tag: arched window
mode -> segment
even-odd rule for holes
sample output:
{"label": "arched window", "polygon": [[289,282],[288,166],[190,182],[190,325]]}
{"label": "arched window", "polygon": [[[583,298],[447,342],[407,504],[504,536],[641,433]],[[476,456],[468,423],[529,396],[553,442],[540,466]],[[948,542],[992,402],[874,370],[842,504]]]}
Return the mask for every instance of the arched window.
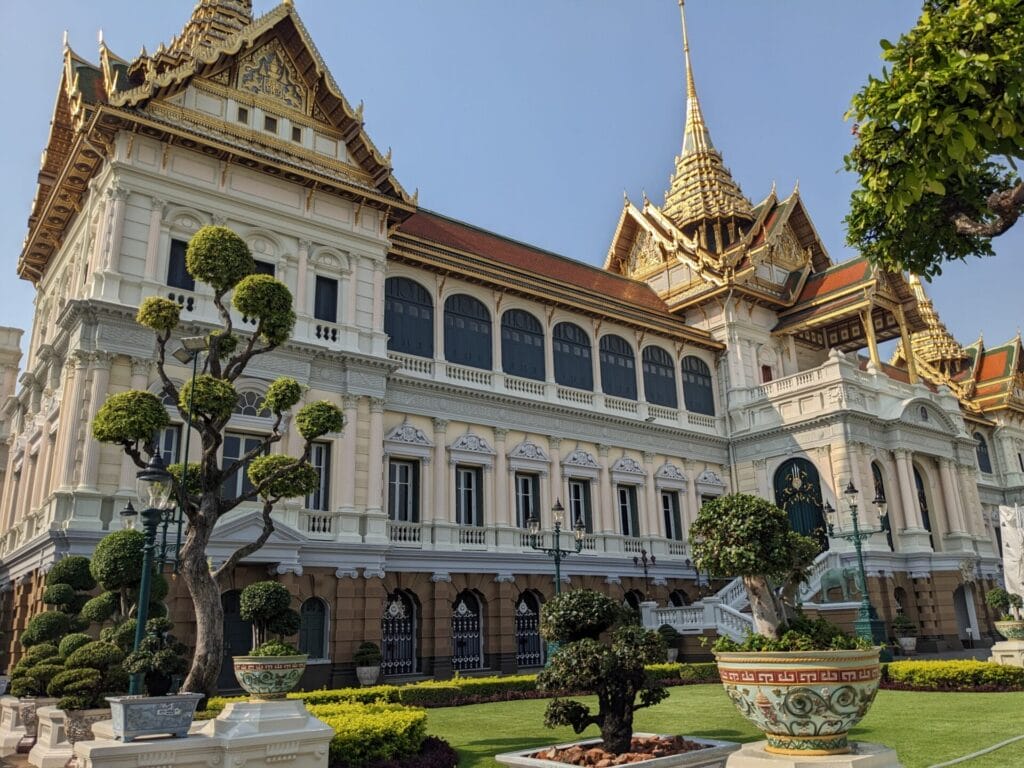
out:
{"label": "arched window", "polygon": [[[887,499],[884,481],[881,469],[877,462],[871,462],[871,468],[874,487],[875,498]],[[888,543],[890,550],[894,550],[891,527],[889,522],[890,518],[886,517],[883,522]]]}
{"label": "arched window", "polygon": [[584,390],[593,390],[593,371],[591,359],[591,347],[589,337],[583,329],[573,323],[563,322],[554,327],[552,337],[555,380],[558,384]]}
{"label": "arched window", "polygon": [[386,676],[391,675],[401,675],[414,673],[418,670],[417,651],[418,619],[419,615],[414,595],[404,590],[397,590],[388,596],[381,621],[382,674]]}
{"label": "arched window", "polygon": [[674,408],[678,407],[674,366],[671,355],[660,347],[651,345],[645,348],[642,353],[642,358],[645,400],[649,403]]}
{"label": "arched window", "polygon": [[492,369],[491,323],[490,315],[486,307],[478,300],[466,294],[456,294],[446,299],[444,312],[445,324],[445,359],[451,362],[487,370]]}
{"label": "arched window", "polygon": [[270,411],[264,406],[264,397],[258,393],[253,391],[245,391],[238,394],[238,401],[234,409],[235,415],[240,415],[266,418],[271,416]]}
{"label": "arched window", "polygon": [[217,683],[217,687],[219,691],[237,690],[237,682],[234,676],[231,658],[237,655],[246,655],[252,648],[252,623],[241,618],[240,611],[240,590],[229,590],[221,595],[223,615],[223,649],[224,655]]}
{"label": "arched window", "polygon": [[644,600],[644,595],[638,590],[632,589],[625,592],[622,604],[624,608],[626,608],[638,615],[640,614],[640,605]]}
{"label": "arched window", "polygon": [[521,593],[516,605],[515,620],[516,648],[516,662],[518,667],[538,667],[544,665],[544,647],[539,630],[539,621],[541,602],[537,594],[532,591],[528,590]]}
{"label": "arched window", "polygon": [[541,323],[531,314],[523,310],[513,309],[505,312],[502,317],[501,337],[502,341],[502,369],[506,374],[543,381],[545,377],[544,344],[544,332]]}
{"label": "arched window", "polygon": [[913,475],[923,526],[930,534],[930,540],[932,548],[934,549],[934,536],[931,535],[932,531],[929,508],[926,489],[923,479],[917,467],[913,466]]}
{"label": "arched window", "polygon": [[390,277],[385,282],[385,332],[388,336],[388,350],[429,358],[434,356],[434,344],[433,302],[429,292],[417,282],[403,277]]}
{"label": "arched window", "polygon": [[481,605],[477,596],[471,590],[466,590],[459,594],[454,603],[451,621],[452,655],[452,668],[459,671],[484,668],[483,638],[483,623]]}
{"label": "arched window", "polygon": [[787,512],[792,529],[801,534],[817,539],[820,543],[823,550],[829,547],[828,540],[826,535],[819,475],[814,465],[806,459],[797,457],[785,461],[775,472],[774,481],[775,500],[777,505]]}
{"label": "arched window", "polygon": [[301,653],[305,653],[312,659],[323,659],[328,658],[327,647],[327,607],[323,600],[313,597],[304,601],[300,608],[300,625],[298,646]]}
{"label": "arched window", "polygon": [[687,594],[681,590],[675,589],[669,595],[669,602],[672,607],[682,607],[688,605],[692,602]]}
{"label": "arched window", "polygon": [[601,377],[602,391],[607,394],[633,400],[637,400],[635,365],[634,353],[629,343],[621,337],[613,334],[607,334],[601,338],[599,346],[600,352]]}
{"label": "arched window", "polygon": [[712,377],[707,364],[699,358],[694,356],[687,356],[682,359],[681,366],[685,406],[686,410],[690,412],[714,416],[715,412]]}
{"label": "arched window", "polygon": [[979,432],[975,432],[973,436],[976,442],[976,453],[979,469],[982,473],[991,474],[993,470],[987,442],[984,436]]}

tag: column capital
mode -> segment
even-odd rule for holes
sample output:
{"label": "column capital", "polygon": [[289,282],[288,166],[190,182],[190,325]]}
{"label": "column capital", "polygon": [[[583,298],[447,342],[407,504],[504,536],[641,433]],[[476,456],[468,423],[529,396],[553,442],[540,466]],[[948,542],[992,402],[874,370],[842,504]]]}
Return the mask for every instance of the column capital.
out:
{"label": "column capital", "polygon": [[165,214],[165,209],[167,205],[168,201],[156,195],[152,195],[150,198],[151,208],[152,211],[159,211],[162,219]]}
{"label": "column capital", "polygon": [[504,428],[494,428],[494,436],[495,442],[503,442],[506,440],[509,430]]}
{"label": "column capital", "polygon": [[299,239],[298,244],[299,252],[305,251],[307,253],[309,252],[312,246],[312,242],[307,239]]}
{"label": "column capital", "polygon": [[152,360],[133,357],[130,358],[131,372],[132,376],[148,376],[152,365]]}
{"label": "column capital", "polygon": [[553,451],[558,451],[560,448],[562,442],[562,438],[557,436],[549,436],[548,440],[550,449]]}
{"label": "column capital", "polygon": [[432,422],[434,429],[435,434],[444,434],[446,431],[450,421],[444,419],[438,418],[433,418]]}
{"label": "column capital", "polygon": [[106,195],[112,199],[119,201],[125,201],[128,197],[131,191],[129,188],[120,184],[115,184],[107,189]]}
{"label": "column capital", "polygon": [[597,448],[599,456],[604,457],[608,457],[610,450],[610,446],[603,444],[598,444]]}
{"label": "column capital", "polygon": [[358,408],[359,396],[348,394],[342,396],[342,406],[343,410],[352,410]]}
{"label": "column capital", "polygon": [[385,398],[370,397],[370,409],[371,413],[383,413],[385,406]]}
{"label": "column capital", "polygon": [[642,453],[643,463],[646,464],[652,464],[656,458],[657,454],[653,452],[645,451]]}
{"label": "column capital", "polygon": [[89,358],[91,365],[94,369],[107,370],[111,367],[113,361],[114,355],[104,351],[94,351],[89,354]]}
{"label": "column capital", "polygon": [[897,460],[902,460],[910,457],[911,452],[908,449],[898,448],[897,449],[893,449],[892,453]]}

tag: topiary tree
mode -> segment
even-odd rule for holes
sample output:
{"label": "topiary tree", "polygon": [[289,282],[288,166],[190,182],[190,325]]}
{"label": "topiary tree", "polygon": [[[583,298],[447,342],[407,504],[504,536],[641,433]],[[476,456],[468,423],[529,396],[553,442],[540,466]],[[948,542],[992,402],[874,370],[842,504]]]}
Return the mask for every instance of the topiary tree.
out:
{"label": "topiary tree", "polygon": [[[577,701],[555,698],[547,706],[544,723],[547,727],[570,726],[579,734],[593,723],[600,728],[604,749],[617,755],[630,750],[634,711],[659,703],[668,695],[662,686],[648,677],[644,665],[663,662],[665,655],[665,644],[659,635],[633,623],[624,610],[609,598],[593,590],[581,589],[560,594],[543,606],[541,614],[541,634],[547,641],[559,643],[559,648],[537,679],[539,690],[557,693],[567,689],[591,692],[598,696],[598,711],[592,714],[587,706]],[[598,639],[607,632],[607,642]]]}
{"label": "topiary tree", "polygon": [[59,698],[57,706],[66,710],[77,710],[106,707],[105,696],[124,693],[128,687],[128,675],[122,664],[125,658],[125,652],[113,643],[100,640],[85,643],[76,648],[64,659],[61,671],[54,675],[47,686],[47,694]]}
{"label": "topiary tree", "polygon": [[817,542],[792,530],[786,512],[763,498],[745,494],[730,494],[707,502],[703,505],[691,530],[694,560],[698,568],[717,578],[741,577],[749,597],[756,632],[776,640],[787,616],[785,604],[772,584],[781,585],[780,593],[789,593],[805,578],[806,572],[820,549]]}
{"label": "topiary tree", "polygon": [[172,624],[169,619],[162,617],[150,619],[146,622],[146,634],[138,649],[128,654],[124,661],[124,670],[130,674],[143,674],[146,691],[151,696],[163,695],[171,689],[175,677],[184,674],[187,669],[187,648],[171,634]]}
{"label": "topiary tree", "polygon": [[[99,595],[89,600],[82,606],[81,615],[86,621],[102,625],[110,622],[116,627],[131,620],[134,632],[134,616],[137,610],[138,593],[142,575],[145,535],[139,530],[122,530],[108,534],[98,544],[89,565],[91,575],[104,591]],[[151,586],[148,610],[150,616],[161,616],[165,611],[162,602],[168,593],[168,584],[162,575],[154,571],[151,575]],[[133,636],[127,646],[121,645],[126,651],[130,647]]]}
{"label": "topiary tree", "polygon": [[240,615],[242,619],[252,622],[253,648],[256,649],[271,640],[271,635],[277,635],[279,639],[296,634],[299,630],[301,621],[298,612],[290,607],[292,596],[285,586],[276,581],[261,581],[249,585],[243,589],[240,598]]}
{"label": "topiary tree", "polygon": [[[295,321],[291,294],[284,284],[270,276],[253,274],[256,268],[248,248],[239,236],[225,227],[204,227],[191,238],[186,254],[186,266],[191,276],[212,286],[213,300],[223,327],[209,334],[201,374],[184,386],[175,385],[165,366],[168,347],[179,323],[179,305],[167,299],[152,297],[143,300],[135,319],[156,334],[157,368],[164,396],[177,403],[183,422],[192,411],[192,427],[200,437],[201,459],[188,467],[188,488],[176,481],[175,492],[188,523],[179,555],[179,571],[196,608],[196,643],[184,689],[212,694],[223,658],[223,611],[220,598],[237,563],[260,549],[274,530],[272,510],[281,499],[302,496],[316,489],[317,476],[309,462],[312,441],[343,428],[342,412],[329,402],[306,403],[295,416],[295,424],[304,441],[300,456],[267,455],[271,447],[282,440],[285,415],[300,403],[303,388],[293,379],[283,378],[271,383],[264,404],[274,417],[269,433],[247,454],[222,468],[219,457],[224,432],[239,397],[235,384],[255,357],[272,352],[289,338]],[[161,399],[149,392],[127,392],[109,397],[92,424],[96,439],[121,446],[141,469],[156,450],[152,436],[168,422]],[[242,503],[255,500],[262,501],[262,530],[254,540],[238,548],[216,570],[209,569],[207,549],[217,521]],[[230,480],[247,466],[252,487],[237,496],[225,493]],[[226,301],[230,292],[233,307],[256,326],[236,330]],[[171,475],[181,481],[180,466]]]}

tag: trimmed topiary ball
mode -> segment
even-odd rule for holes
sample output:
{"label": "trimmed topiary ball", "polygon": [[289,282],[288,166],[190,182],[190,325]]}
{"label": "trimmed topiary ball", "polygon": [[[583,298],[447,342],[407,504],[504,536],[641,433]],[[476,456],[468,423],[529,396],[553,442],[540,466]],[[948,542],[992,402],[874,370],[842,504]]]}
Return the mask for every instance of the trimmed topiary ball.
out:
{"label": "trimmed topiary ball", "polygon": [[207,416],[215,421],[229,418],[233,412],[238,402],[238,394],[234,387],[228,382],[208,374],[201,374],[195,378],[185,383],[179,390],[179,405],[181,409],[187,410],[191,395],[193,413]]}
{"label": "trimmed topiary ball", "polygon": [[174,329],[179,324],[181,307],[175,300],[152,296],[144,299],[137,312],[136,321],[141,325],[159,333],[164,333]]}
{"label": "trimmed topiary ball", "polygon": [[42,600],[44,604],[62,607],[69,605],[74,599],[76,595],[75,591],[69,584],[57,583],[47,586],[44,590]]}
{"label": "trimmed topiary ball", "polygon": [[197,231],[190,240],[186,252],[186,268],[191,276],[212,286],[221,295],[235,286],[245,277],[255,271],[255,264],[249,248],[239,235],[226,227],[206,226]]}
{"label": "trimmed topiary ball", "polygon": [[56,611],[48,611],[32,617],[20,638],[22,646],[27,648],[40,643],[56,643],[71,630],[72,620],[67,614]]}
{"label": "trimmed topiary ball", "polygon": [[276,473],[281,472],[282,474],[269,482],[261,490],[260,495],[269,499],[292,498],[306,495],[316,490],[319,485],[319,474],[308,462],[300,462],[293,458],[282,454],[271,454],[253,459],[247,470],[248,479],[258,488]]}
{"label": "trimmed topiary ball", "polygon": [[273,413],[278,414],[291,408],[298,403],[302,396],[303,388],[295,379],[288,377],[283,377],[272,382],[267,391],[264,401],[265,406]]}
{"label": "trimmed topiary ball", "polygon": [[96,584],[89,567],[89,558],[78,555],[73,555],[61,559],[54,563],[46,578],[46,585],[61,584],[66,584],[76,591],[88,591],[94,589]]}
{"label": "trimmed topiary ball", "polygon": [[292,294],[285,284],[270,275],[260,274],[252,274],[240,281],[233,292],[232,301],[235,308],[245,316],[258,319],[262,337],[270,344],[280,344],[288,339],[294,326],[296,317],[292,308],[293,302]]}
{"label": "trimmed topiary ball", "polygon": [[101,624],[111,619],[120,606],[120,596],[118,592],[112,591],[107,591],[87,601],[81,608],[80,616],[89,622]]}
{"label": "trimmed topiary ball", "polygon": [[66,658],[65,665],[68,669],[81,669],[90,668],[100,670],[105,670],[123,661],[125,654],[118,646],[112,643],[103,641],[92,641],[77,649]]}
{"label": "trimmed topiary ball", "polygon": [[60,641],[59,648],[59,653],[60,657],[65,659],[75,651],[85,645],[93,641],[93,638],[84,633],[72,633],[67,635]]}
{"label": "trimmed topiary ball", "polygon": [[91,573],[98,583],[108,590],[117,590],[123,588],[135,588],[141,582],[143,553],[145,538],[143,532],[136,530],[121,530],[109,534],[99,541],[91,561]]}
{"label": "trimmed topiary ball", "polygon": [[274,581],[262,581],[251,584],[243,589],[240,598],[240,615],[243,620],[252,621],[269,621],[290,608],[292,597],[289,591],[284,585]]}
{"label": "trimmed topiary ball", "polygon": [[333,432],[340,432],[344,426],[344,415],[338,407],[329,401],[323,400],[306,404],[300,409],[295,418],[296,425],[303,438],[307,440],[314,440],[326,434]]}
{"label": "trimmed topiary ball", "polygon": [[161,401],[150,392],[130,390],[110,395],[97,413],[92,425],[92,434],[98,441],[108,443],[134,443],[151,440],[154,433],[169,425],[169,417]]}
{"label": "trimmed topiary ball", "polygon": [[545,640],[566,643],[587,638],[596,639],[621,618],[622,609],[615,601],[596,591],[587,589],[580,589],[562,593],[543,605],[541,613],[540,631]]}

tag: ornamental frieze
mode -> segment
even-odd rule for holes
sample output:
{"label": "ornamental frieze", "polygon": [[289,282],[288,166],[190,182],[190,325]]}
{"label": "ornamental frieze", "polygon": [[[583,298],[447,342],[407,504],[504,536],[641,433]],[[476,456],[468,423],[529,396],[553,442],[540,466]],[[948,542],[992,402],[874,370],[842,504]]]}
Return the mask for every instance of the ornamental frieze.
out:
{"label": "ornamental frieze", "polygon": [[304,111],[306,90],[283,48],[277,40],[273,40],[250,54],[241,60],[238,67],[237,89],[271,97],[296,110]]}

